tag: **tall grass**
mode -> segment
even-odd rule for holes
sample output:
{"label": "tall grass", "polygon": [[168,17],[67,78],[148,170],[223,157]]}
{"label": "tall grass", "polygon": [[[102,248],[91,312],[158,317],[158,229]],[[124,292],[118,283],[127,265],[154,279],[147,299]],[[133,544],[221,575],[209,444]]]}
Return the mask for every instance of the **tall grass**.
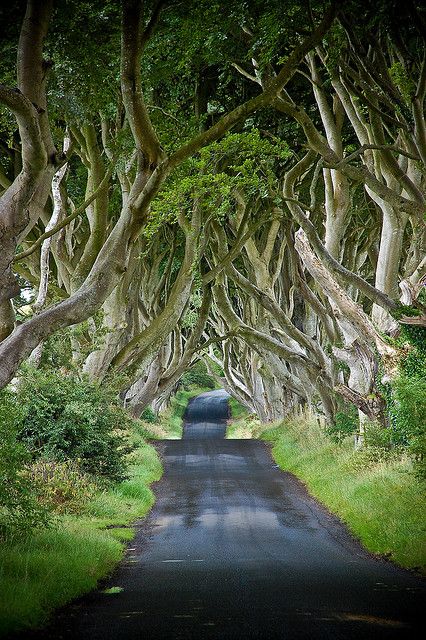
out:
{"label": "tall grass", "polygon": [[226,438],[231,439],[246,439],[257,438],[265,428],[254,414],[250,414],[247,408],[245,407],[235,399],[231,397],[229,400],[230,414],[230,419],[227,426]]}
{"label": "tall grass", "polygon": [[11,540],[3,544],[0,549],[0,635],[19,629],[43,625],[53,610],[95,587],[98,580],[108,574],[122,557],[125,548],[123,542],[132,538],[133,530],[126,525],[145,515],[154,502],[154,496],[148,485],[161,477],[162,467],[156,451],[151,445],[145,443],[141,437],[135,436],[138,448],[133,452],[129,479],[106,491],[99,491],[91,501],[84,514],[77,516],[59,516],[51,529],[37,531],[23,540]]}
{"label": "tall grass", "polygon": [[297,416],[274,425],[262,425],[250,415],[237,421],[234,429],[230,426],[228,437],[259,437],[272,443],[272,453],[275,460],[282,469],[293,473],[305,483],[310,493],[344,521],[354,536],[371,552],[384,555],[399,565],[426,573],[426,501],[424,486],[414,475],[412,463],[408,457],[390,454],[367,448],[355,451],[352,438],[348,438],[340,444],[334,444],[326,434],[324,426],[310,413]]}
{"label": "tall grass", "polygon": [[274,429],[264,431],[262,437],[273,442],[272,454],[280,467],[293,473],[305,482],[310,492],[346,523],[351,531],[371,552],[385,555],[401,566],[419,569],[426,574],[426,547],[425,522],[426,502],[424,488],[414,475],[411,461],[406,457],[378,457],[376,452],[369,449],[354,451],[352,438],[346,439],[341,445],[333,444],[325,434],[323,428],[314,417],[309,415],[292,418]]}

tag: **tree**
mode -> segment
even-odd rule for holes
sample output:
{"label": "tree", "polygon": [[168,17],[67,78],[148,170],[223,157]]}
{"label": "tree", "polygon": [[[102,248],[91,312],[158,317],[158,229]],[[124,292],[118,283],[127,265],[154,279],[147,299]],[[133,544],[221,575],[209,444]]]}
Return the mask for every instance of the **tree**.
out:
{"label": "tree", "polygon": [[[10,89],[10,71],[4,74],[9,83],[0,87],[0,99],[6,107],[0,180],[3,190],[0,385],[6,385],[26,357],[43,362],[42,343],[60,329],[66,335],[70,361],[94,379],[121,375],[121,397],[131,412],[138,416],[146,406],[165,402],[184,370],[200,358],[229,391],[266,421],[279,419],[306,402],[332,422],[344,402],[358,407],[361,439],[365,420],[389,424],[384,386],[394,379],[406,346],[396,339],[401,323],[425,325],[425,141],[424,103],[426,84],[423,23],[416,4],[411,2],[400,20],[395,5],[349,2],[340,7],[289,2],[228,2],[225,10],[215,4],[124,1],[120,12],[116,3],[69,3],[52,11],[47,4],[29,0],[19,39],[17,73],[19,90]],[[32,313],[14,318],[12,301],[19,291],[17,284],[32,286],[38,296]],[[82,48],[77,34],[84,33],[88,47]],[[102,56],[103,65],[91,64],[95,55]]]}
{"label": "tree", "polygon": [[[89,170],[84,203],[50,229],[39,235],[31,247],[16,254],[16,249],[36,227],[48,201],[52,179],[61,164],[70,158],[59,154],[52,138],[52,123],[49,118],[46,89],[49,65],[42,55],[52,8],[51,4],[30,0],[24,17],[18,49],[18,91],[2,85],[0,89],[0,99],[14,114],[18,125],[22,154],[22,168],[1,195],[2,221],[2,288],[0,292],[2,328],[0,383],[3,387],[14,375],[20,363],[43,340],[54,331],[90,318],[122,282],[139,251],[140,236],[145,226],[151,203],[166,179],[178,166],[205,146],[220,138],[237,123],[273,101],[277,93],[293,76],[300,61],[320,40],[333,22],[335,7],[328,8],[312,32],[297,43],[284,62],[277,76],[259,93],[222,116],[207,129],[181,142],[169,154],[163,149],[149,113],[142,84],[141,66],[145,49],[160,18],[164,2],[156,3],[149,16],[144,16],[143,5],[137,0],[123,1],[121,28],[121,59],[119,95],[121,116],[116,123],[113,140],[108,140],[112,130],[101,116],[75,130],[75,143],[85,168]],[[52,236],[84,212],[89,228],[86,241],[75,256],[72,272],[64,277],[70,283],[64,299],[44,309],[22,325],[15,328],[11,300],[19,292],[12,270],[13,261],[20,263],[48,237]],[[116,164],[120,135],[127,127],[130,133],[132,150],[129,160],[132,167],[120,172],[121,200],[109,221],[107,217],[106,189]],[[146,348],[153,344],[157,345],[159,339],[152,326],[138,342],[147,338]],[[100,145],[109,161],[105,167]]]}

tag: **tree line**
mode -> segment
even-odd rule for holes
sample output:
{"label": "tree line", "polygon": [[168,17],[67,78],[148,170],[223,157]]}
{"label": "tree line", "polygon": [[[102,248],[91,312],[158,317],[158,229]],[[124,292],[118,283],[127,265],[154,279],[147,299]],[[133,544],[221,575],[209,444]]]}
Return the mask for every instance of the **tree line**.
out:
{"label": "tree line", "polygon": [[163,408],[183,373],[200,360],[217,382],[265,421],[279,420],[302,406],[311,406],[332,425],[348,405],[357,412],[357,441],[362,442],[365,423],[378,422],[397,442],[411,443],[421,458],[426,437],[421,417],[407,420],[407,406],[414,412],[426,366],[426,254],[425,199],[426,130],[424,104],[426,89],[425,18],[419,3],[349,1],[345,3],[239,0],[222,3],[186,1],[58,2],[30,0],[2,10],[8,29],[2,44],[0,199],[0,387],[9,385],[27,359],[35,366],[61,366],[86,375],[95,382],[115,378],[125,407],[136,417],[148,407]]}

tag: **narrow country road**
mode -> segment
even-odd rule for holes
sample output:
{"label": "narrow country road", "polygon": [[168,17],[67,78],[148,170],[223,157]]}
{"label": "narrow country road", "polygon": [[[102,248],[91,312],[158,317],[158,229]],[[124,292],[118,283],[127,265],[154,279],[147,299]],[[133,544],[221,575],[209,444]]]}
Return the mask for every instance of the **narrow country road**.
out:
{"label": "narrow country road", "polygon": [[259,441],[224,440],[227,412],[227,395],[216,390],[197,397],[188,408],[183,440],[164,442],[165,475],[157,486],[158,500],[147,521],[142,522],[125,560],[106,585],[123,587],[123,591],[112,595],[96,592],[67,608],[54,620],[52,628],[39,637],[101,640],[210,639],[343,639],[420,638],[425,602],[425,586],[422,580],[385,562],[372,558],[350,537],[342,524],[316,503],[294,477],[276,468],[266,445]]}

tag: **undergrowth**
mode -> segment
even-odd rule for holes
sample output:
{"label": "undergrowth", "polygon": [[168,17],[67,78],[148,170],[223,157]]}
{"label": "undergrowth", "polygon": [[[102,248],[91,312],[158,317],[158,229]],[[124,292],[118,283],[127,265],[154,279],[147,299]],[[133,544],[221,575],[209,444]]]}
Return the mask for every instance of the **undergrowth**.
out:
{"label": "undergrowth", "polygon": [[230,415],[230,419],[227,427],[226,438],[231,439],[248,439],[257,437],[257,427],[261,424],[255,415],[249,413],[248,409],[232,397],[229,398]]}
{"label": "undergrowth", "polygon": [[52,527],[37,529],[29,536],[3,542],[0,551],[0,634],[5,634],[19,629],[43,625],[53,610],[80,595],[95,588],[98,580],[108,574],[122,557],[125,547],[123,543],[134,537],[130,523],[146,514],[154,502],[154,496],[148,485],[161,477],[162,469],[156,450],[136,433],[134,437],[136,448],[131,454],[131,464],[128,470],[128,479],[103,490],[97,490],[82,512],[76,515],[70,513],[57,516]]}

